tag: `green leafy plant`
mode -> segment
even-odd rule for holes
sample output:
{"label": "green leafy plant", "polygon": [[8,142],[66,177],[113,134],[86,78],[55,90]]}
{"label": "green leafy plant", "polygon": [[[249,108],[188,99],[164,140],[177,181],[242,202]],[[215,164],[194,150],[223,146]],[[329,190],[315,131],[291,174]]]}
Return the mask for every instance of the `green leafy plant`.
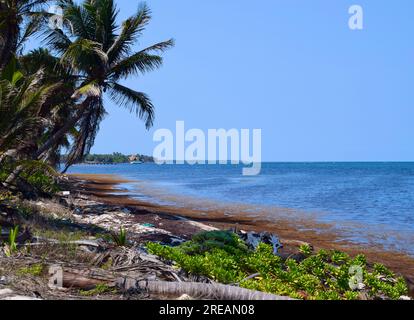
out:
{"label": "green leafy plant", "polygon": [[378,274],[388,274],[389,270],[379,265],[369,270],[366,264],[366,259],[363,255],[359,255],[352,259],[345,253],[338,251],[328,251],[324,250],[314,253],[304,246],[300,249],[308,257],[300,262],[291,259],[283,260],[281,257],[274,255],[272,246],[262,243],[254,250],[249,250],[241,239],[235,234],[230,232],[216,231],[202,233],[193,237],[192,240],[175,247],[164,246],[157,243],[147,243],[147,248],[149,252],[172,262],[190,274],[202,275],[219,282],[227,284],[237,284],[242,287],[301,299],[346,300],[354,300],[359,298],[360,290],[352,290],[349,284],[353,274],[349,271],[356,266],[362,270],[364,290],[371,298],[383,296],[390,299],[396,299],[407,293],[407,287],[403,278],[395,278],[391,281],[380,278]]}
{"label": "green leafy plant", "polygon": [[114,243],[118,246],[125,247],[123,246],[127,246],[128,243],[126,230],[125,229],[121,227],[118,233],[111,232],[111,238]]}
{"label": "green leafy plant", "polygon": [[308,244],[303,244],[299,247],[299,251],[306,256],[310,256],[311,255],[313,251],[312,247]]}
{"label": "green leafy plant", "polygon": [[60,190],[55,180],[58,174],[55,170],[46,164],[39,161],[23,161],[19,164],[24,167],[24,171],[20,174],[30,185],[43,192],[52,194],[56,193]]}
{"label": "green leafy plant", "polygon": [[16,227],[10,230],[8,241],[5,246],[4,251],[7,257],[9,257],[13,255],[17,250],[17,243],[16,241],[18,234],[19,227],[17,225]]}
{"label": "green leafy plant", "polygon": [[30,266],[24,267],[19,269],[16,274],[20,276],[27,276],[25,275],[35,276],[37,277],[42,275],[44,270],[44,268],[43,264],[35,264]]}
{"label": "green leafy plant", "polygon": [[191,242],[188,242],[182,245],[182,249],[189,254],[196,254],[208,251],[212,249],[219,248],[225,251],[230,253],[234,253],[247,252],[247,247],[243,241],[235,234],[231,232],[227,231],[212,231],[210,232],[204,232],[194,235]]}
{"label": "green leafy plant", "polygon": [[[2,202],[11,200],[13,197],[12,193],[8,191],[4,191],[6,192],[0,192],[0,203]],[[1,178],[0,180],[1,182]]]}
{"label": "green leafy plant", "polygon": [[335,251],[332,252],[331,257],[331,261],[335,264],[342,264],[348,261],[349,260],[349,256],[346,253],[335,250]]}

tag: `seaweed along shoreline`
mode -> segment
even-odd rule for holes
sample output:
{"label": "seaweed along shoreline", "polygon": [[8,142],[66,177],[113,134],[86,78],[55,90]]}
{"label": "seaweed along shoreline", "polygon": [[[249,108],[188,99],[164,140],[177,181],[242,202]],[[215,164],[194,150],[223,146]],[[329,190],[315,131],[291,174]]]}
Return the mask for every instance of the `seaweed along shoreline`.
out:
{"label": "seaweed along shoreline", "polygon": [[[395,272],[405,277],[408,283],[411,295],[413,293],[414,275],[414,258],[404,253],[390,251],[375,247],[366,247],[345,241],[339,241],[338,235],[329,230],[331,226],[304,220],[290,220],[282,217],[276,221],[271,221],[257,217],[253,218],[246,213],[241,212],[236,215],[230,215],[226,212],[219,210],[209,210],[207,214],[202,210],[154,204],[134,199],[122,193],[126,191],[119,186],[130,181],[114,175],[75,174],[69,176],[73,186],[72,192],[78,192],[91,197],[104,204],[124,206],[132,208],[136,217],[140,217],[148,223],[161,227],[167,225],[170,232],[178,237],[189,238],[196,230],[223,229],[229,229],[236,228],[240,230],[261,232],[265,231],[276,234],[287,247],[293,246],[297,243],[304,242],[310,243],[317,249],[332,249],[344,251],[352,256],[359,254],[364,254],[368,260],[380,262]],[[188,223],[183,224],[183,217]],[[179,218],[171,220],[170,217]]]}

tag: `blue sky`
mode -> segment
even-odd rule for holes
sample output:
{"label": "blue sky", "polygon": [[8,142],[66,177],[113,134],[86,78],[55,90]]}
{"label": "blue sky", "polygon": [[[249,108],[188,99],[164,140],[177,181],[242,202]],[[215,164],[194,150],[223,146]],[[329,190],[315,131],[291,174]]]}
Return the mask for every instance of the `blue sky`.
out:
{"label": "blue sky", "polygon": [[[160,128],[175,128],[175,121],[184,120],[187,128],[241,128],[262,128],[262,158],[267,161],[389,161],[414,160],[413,138],[414,134],[414,19],[414,2],[410,0],[387,1],[383,0],[311,0],[208,0],[203,1],[185,0],[149,0],[148,4],[153,11],[153,20],[137,48],[172,37],[176,39],[176,47],[165,54],[165,65],[159,70],[143,77],[130,79],[126,83],[132,88],[149,93],[157,109],[155,128],[147,132],[141,122],[119,107],[107,102],[109,114],[102,124],[93,152],[102,153],[117,151],[127,153],[137,152],[151,154],[155,144],[152,140],[153,130]],[[364,8],[364,31],[351,31],[348,27],[348,8],[355,3]],[[120,18],[124,18],[137,9],[137,1],[119,0]]]}

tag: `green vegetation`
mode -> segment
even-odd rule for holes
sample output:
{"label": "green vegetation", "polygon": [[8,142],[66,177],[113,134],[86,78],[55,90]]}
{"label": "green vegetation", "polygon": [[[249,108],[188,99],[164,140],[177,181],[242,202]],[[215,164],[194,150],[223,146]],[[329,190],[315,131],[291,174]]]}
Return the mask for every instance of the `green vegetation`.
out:
{"label": "green vegetation", "polygon": [[111,240],[118,246],[122,247],[127,246],[128,243],[126,230],[121,227],[118,233],[111,232]]}
{"label": "green vegetation", "polygon": [[16,241],[18,234],[19,227],[17,225],[16,227],[10,230],[9,235],[8,241],[5,245],[4,251],[7,257],[8,256],[9,257],[14,254],[17,250],[17,243]]}
{"label": "green vegetation", "polygon": [[1,203],[11,200],[13,197],[12,193],[9,191],[2,191],[4,192],[0,192],[0,203]]}
{"label": "green vegetation", "polygon": [[105,294],[116,294],[117,292],[117,290],[116,289],[105,284],[98,284],[94,289],[90,290],[80,290],[80,295],[87,297],[95,296]]}
{"label": "green vegetation", "polygon": [[312,247],[308,244],[304,244],[299,247],[300,254],[301,253],[305,255],[305,256],[309,256],[311,255],[313,251]]}
{"label": "green vegetation", "polygon": [[58,185],[56,181],[57,173],[52,169],[47,166],[34,164],[30,168],[26,167],[24,171],[22,172],[21,177],[24,179],[32,186],[36,189],[46,194],[52,194],[56,193],[60,190]]}
{"label": "green vegetation", "polygon": [[[49,166],[44,164],[37,161],[24,161],[19,164],[22,169],[20,173],[19,179],[32,188],[32,193],[40,193],[44,195],[54,194],[60,190],[58,184],[56,180],[58,175],[56,171]],[[14,169],[6,167],[0,169],[0,184],[5,182],[12,173]]]}
{"label": "green vegetation", "polygon": [[21,276],[31,276],[38,277],[42,275],[44,270],[44,266],[41,264],[35,264],[30,266],[21,268],[16,272],[16,275]]}
{"label": "green vegetation", "polygon": [[[134,159],[132,161],[138,161],[147,163],[150,162],[154,162],[154,159],[152,157],[138,154],[132,156],[126,155],[119,153],[114,153],[112,154],[89,154],[85,157],[84,162],[94,164],[118,164],[127,163],[131,162],[130,158]],[[62,156],[62,161],[66,162],[67,156]]]}
{"label": "green vegetation", "polygon": [[[370,298],[383,297],[391,299],[397,299],[401,296],[407,294],[407,287],[403,278],[395,279],[395,275],[382,265],[375,265],[372,270],[368,267],[365,257],[361,255],[351,258],[343,252],[322,250],[314,254],[310,253],[309,248],[301,247],[301,251],[306,253],[308,257],[302,261],[298,262],[292,259],[285,260],[273,254],[273,250],[270,245],[260,244],[255,251],[249,250],[238,236],[230,232],[214,231],[194,236],[192,240],[175,247],[164,246],[156,243],[148,243],[147,247],[150,253],[157,255],[167,260],[172,261],[179,267],[192,274],[206,276],[218,282],[229,284],[238,284],[242,287],[282,295],[286,295],[300,299],[306,299],[351,300],[360,298],[360,292],[366,293]],[[356,276],[353,269],[362,271],[363,288],[352,290],[350,284]],[[260,275],[251,278],[255,273]]]}
{"label": "green vegetation", "polygon": [[109,164],[125,163],[129,162],[128,158],[129,157],[120,153],[113,153],[112,155],[108,154],[104,155],[106,154],[101,155],[95,154],[88,155],[85,157],[85,161],[88,162],[98,163]]}

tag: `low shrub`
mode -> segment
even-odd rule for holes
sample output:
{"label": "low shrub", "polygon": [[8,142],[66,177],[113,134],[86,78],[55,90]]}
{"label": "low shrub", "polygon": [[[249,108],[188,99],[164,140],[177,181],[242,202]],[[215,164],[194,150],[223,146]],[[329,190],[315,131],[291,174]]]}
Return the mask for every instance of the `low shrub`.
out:
{"label": "low shrub", "polygon": [[[229,232],[215,231],[207,232],[194,236],[192,240],[184,243],[177,247],[170,247],[155,243],[148,243],[147,247],[150,253],[154,254],[173,262],[188,273],[206,276],[216,281],[227,284],[237,284],[242,287],[300,299],[351,300],[359,299],[362,291],[372,299],[377,298],[397,299],[408,292],[404,279],[395,277],[387,268],[378,264],[370,271],[367,266],[365,256],[361,255],[351,258],[345,252],[320,250],[314,254],[307,246],[300,249],[308,257],[300,262],[290,259],[285,260],[273,254],[272,246],[265,244],[260,244],[256,250],[249,250],[241,239],[236,234]],[[357,288],[350,285],[357,279]],[[359,281],[357,276],[362,276]]]}
{"label": "low shrub", "polygon": [[22,175],[30,185],[39,190],[45,193],[49,193],[53,194],[58,192],[59,188],[55,181],[55,179],[49,175],[43,172],[38,171],[33,173],[28,174],[24,174]]}
{"label": "low shrub", "polygon": [[[18,164],[23,165],[24,169],[20,176],[23,179],[30,185],[34,188],[44,193],[48,194],[52,194],[56,193],[60,190],[55,180],[57,174],[55,170],[46,164],[38,161],[24,161]],[[4,182],[9,176],[16,168],[17,164],[3,163],[0,169],[0,182]]]}
{"label": "low shrub", "polygon": [[17,271],[17,275],[20,276],[33,276],[38,277],[42,275],[44,270],[44,268],[43,264],[35,264],[33,265],[21,268]]}

